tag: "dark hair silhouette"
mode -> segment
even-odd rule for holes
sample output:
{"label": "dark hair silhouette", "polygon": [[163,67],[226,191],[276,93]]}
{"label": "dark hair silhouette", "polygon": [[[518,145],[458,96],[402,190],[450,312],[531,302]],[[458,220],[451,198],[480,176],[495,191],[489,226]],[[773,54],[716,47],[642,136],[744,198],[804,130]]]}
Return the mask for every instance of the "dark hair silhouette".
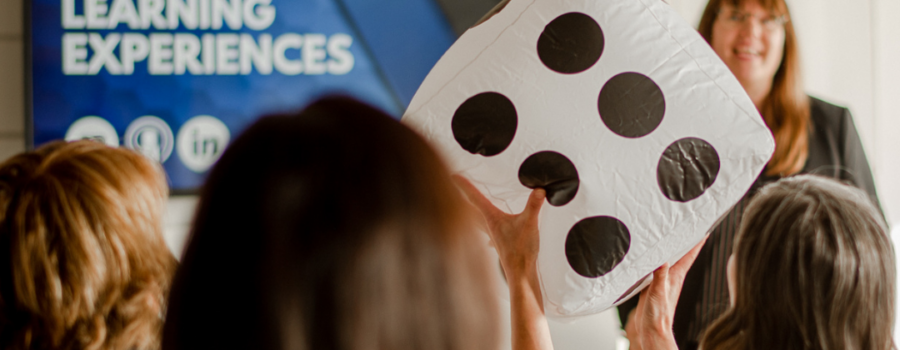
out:
{"label": "dark hair silhouette", "polygon": [[491,270],[476,231],[472,231],[470,214],[441,160],[419,135],[383,113],[349,98],[325,98],[297,114],[266,116],[247,129],[228,149],[212,171],[202,193],[191,236],[174,283],[163,342],[165,349],[494,349],[498,344],[498,316]]}

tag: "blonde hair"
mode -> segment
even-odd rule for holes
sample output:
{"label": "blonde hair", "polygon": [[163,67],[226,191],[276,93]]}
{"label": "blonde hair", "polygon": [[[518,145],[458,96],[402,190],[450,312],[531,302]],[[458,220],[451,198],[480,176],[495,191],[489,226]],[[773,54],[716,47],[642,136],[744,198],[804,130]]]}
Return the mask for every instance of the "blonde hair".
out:
{"label": "blonde hair", "polygon": [[809,98],[804,92],[801,74],[798,44],[794,28],[790,19],[790,12],[784,0],[710,0],[702,14],[698,30],[702,37],[708,42],[712,41],[714,23],[724,2],[738,6],[745,1],[758,1],[763,8],[788,19],[784,25],[785,37],[782,62],[775,74],[770,92],[763,102],[760,111],[776,142],[776,148],[766,168],[766,175],[775,176],[785,176],[799,173],[803,168],[808,157],[810,118]]}
{"label": "blonde hair", "polygon": [[5,349],[53,348],[58,349],[155,349],[159,347],[166,296],[177,263],[163,241],[161,218],[167,193],[165,179],[160,167],[144,157],[128,150],[112,148],[93,141],[79,141],[71,143],[56,142],[14,157],[0,165],[0,253],[5,256],[0,263],[0,345]]}
{"label": "blonde hair", "polygon": [[896,274],[893,249],[880,213],[863,191],[825,178],[803,175],[785,179],[763,188],[747,209],[735,242],[734,257],[734,305],[707,329],[700,346],[708,350],[733,349],[773,350],[778,349],[893,349],[894,302]]}

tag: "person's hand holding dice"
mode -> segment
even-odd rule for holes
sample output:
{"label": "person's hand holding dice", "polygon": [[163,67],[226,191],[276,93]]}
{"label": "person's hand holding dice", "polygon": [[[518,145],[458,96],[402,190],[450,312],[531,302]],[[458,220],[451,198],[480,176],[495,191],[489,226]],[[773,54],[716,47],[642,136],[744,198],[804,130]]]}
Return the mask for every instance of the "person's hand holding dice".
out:
{"label": "person's hand holding dice", "polygon": [[552,349],[549,329],[543,309],[543,303],[537,270],[537,260],[540,244],[538,217],[546,195],[543,189],[533,190],[523,211],[519,214],[509,214],[498,209],[476,188],[466,179],[458,175],[453,178],[470,201],[484,217],[488,233],[499,255],[510,291],[512,338],[512,348],[517,350],[532,349]]}
{"label": "person's hand holding dice", "polygon": [[699,34],[667,5],[658,0],[510,0],[497,7],[485,21],[465,32],[441,59],[421,85],[402,120],[423,135],[442,152],[451,170],[468,178],[482,197],[506,216],[532,206],[535,188],[544,190],[547,203],[540,212],[537,267],[546,315],[564,317],[595,314],[631,298],[647,285],[654,270],[665,263],[673,264],[701,239],[717,219],[745,194],[770,157],[775,146],[771,134],[741,85]]}

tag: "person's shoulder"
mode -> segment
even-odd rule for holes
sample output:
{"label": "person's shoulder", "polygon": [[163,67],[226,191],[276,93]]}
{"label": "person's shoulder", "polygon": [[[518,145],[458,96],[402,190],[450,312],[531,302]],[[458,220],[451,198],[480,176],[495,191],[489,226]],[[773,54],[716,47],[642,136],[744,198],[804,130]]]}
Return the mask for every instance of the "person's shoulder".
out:
{"label": "person's shoulder", "polygon": [[826,126],[830,128],[840,128],[845,122],[842,118],[849,117],[848,109],[845,107],[833,104],[822,100],[815,97],[809,96],[810,102],[810,112],[813,125],[822,126]]}

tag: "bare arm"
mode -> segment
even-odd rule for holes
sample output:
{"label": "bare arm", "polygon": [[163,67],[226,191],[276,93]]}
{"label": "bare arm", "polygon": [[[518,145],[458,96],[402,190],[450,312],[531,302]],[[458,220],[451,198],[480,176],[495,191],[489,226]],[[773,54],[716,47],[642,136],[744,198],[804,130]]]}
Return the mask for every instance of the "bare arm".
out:
{"label": "bare arm", "polygon": [[512,348],[517,350],[534,349],[553,349],[549,328],[544,312],[542,297],[537,280],[536,264],[530,266],[517,273],[506,272],[507,278],[510,288],[512,339]]}
{"label": "bare arm", "polygon": [[490,237],[500,257],[502,266],[508,282],[510,291],[512,338],[512,348],[516,350],[553,349],[549,329],[543,308],[542,296],[537,273],[537,258],[539,247],[538,216],[545,197],[544,189],[537,189],[532,192],[523,212],[517,215],[511,215],[499,210],[468,181],[456,175],[456,182],[470,200],[484,216]]}

